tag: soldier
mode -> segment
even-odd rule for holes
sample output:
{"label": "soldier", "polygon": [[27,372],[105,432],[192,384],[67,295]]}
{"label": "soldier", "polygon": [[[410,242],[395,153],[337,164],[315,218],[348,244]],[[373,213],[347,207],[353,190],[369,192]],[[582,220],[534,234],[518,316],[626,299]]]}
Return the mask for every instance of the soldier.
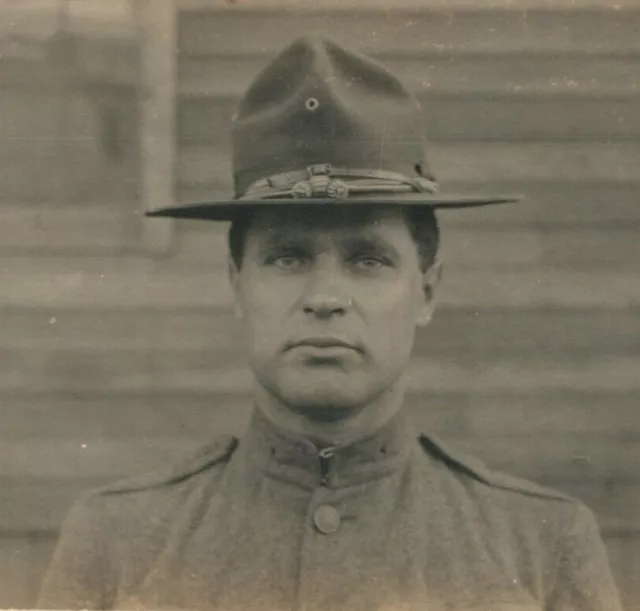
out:
{"label": "soldier", "polygon": [[425,160],[421,111],[416,98],[390,73],[370,59],[324,39],[302,38],[283,51],[251,84],[232,122],[235,198],[153,211],[152,216],[231,221],[229,271],[238,315],[242,317],[255,384],[253,416],[243,438],[220,438],[170,468],[91,493],[72,507],[38,601],[41,608],[280,610],[483,610],[614,611],[621,606],[593,513],[579,502],[554,491],[491,470],[413,428],[403,407],[405,374],[417,328],[430,322],[441,268],[437,255],[439,238],[435,210],[514,201],[511,196],[442,196]]}

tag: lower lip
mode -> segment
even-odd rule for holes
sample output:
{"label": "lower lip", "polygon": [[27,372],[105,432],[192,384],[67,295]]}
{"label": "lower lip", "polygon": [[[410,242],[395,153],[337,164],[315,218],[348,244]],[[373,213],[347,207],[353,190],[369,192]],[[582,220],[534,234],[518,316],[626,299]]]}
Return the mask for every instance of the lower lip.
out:
{"label": "lower lip", "polygon": [[327,358],[343,356],[354,352],[353,348],[347,346],[337,345],[325,346],[303,345],[297,345],[295,349],[311,356],[315,356],[323,358]]}

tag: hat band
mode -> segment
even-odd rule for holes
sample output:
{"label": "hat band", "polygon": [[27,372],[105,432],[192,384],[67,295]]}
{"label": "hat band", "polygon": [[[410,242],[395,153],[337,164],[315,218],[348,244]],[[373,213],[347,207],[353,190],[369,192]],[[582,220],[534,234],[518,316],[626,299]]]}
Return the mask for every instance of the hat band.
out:
{"label": "hat band", "polygon": [[424,192],[434,194],[439,189],[436,182],[419,176],[411,178],[399,173],[375,169],[360,169],[334,168],[329,164],[316,164],[305,169],[274,175],[260,179],[251,184],[245,194],[236,199],[278,199],[282,198],[301,199],[323,198],[336,199],[347,199],[350,195],[362,194]]}

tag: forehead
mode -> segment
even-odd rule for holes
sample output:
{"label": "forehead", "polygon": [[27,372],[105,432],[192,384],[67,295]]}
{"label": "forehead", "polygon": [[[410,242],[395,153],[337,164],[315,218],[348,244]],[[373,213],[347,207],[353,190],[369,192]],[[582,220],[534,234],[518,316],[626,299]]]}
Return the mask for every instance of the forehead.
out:
{"label": "forehead", "polygon": [[381,236],[398,239],[411,238],[402,208],[375,206],[371,207],[326,205],[328,206],[317,205],[313,206],[272,207],[259,210],[253,213],[248,233],[259,239],[277,240],[282,239],[316,239],[330,236],[338,239],[359,236]]}

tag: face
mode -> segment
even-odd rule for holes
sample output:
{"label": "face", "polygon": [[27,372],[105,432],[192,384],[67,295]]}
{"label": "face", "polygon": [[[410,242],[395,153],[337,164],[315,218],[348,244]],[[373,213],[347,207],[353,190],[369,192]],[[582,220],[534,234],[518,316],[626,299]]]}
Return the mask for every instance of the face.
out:
{"label": "face", "polygon": [[241,270],[230,264],[231,278],[235,293],[237,309],[247,336],[251,367],[257,380],[271,395],[298,412],[350,410],[362,408],[396,384],[406,368],[412,349],[416,327],[428,323],[433,306],[433,277],[421,271],[416,247],[401,211],[392,209],[332,211],[272,208],[256,212],[246,236],[244,256]]}

